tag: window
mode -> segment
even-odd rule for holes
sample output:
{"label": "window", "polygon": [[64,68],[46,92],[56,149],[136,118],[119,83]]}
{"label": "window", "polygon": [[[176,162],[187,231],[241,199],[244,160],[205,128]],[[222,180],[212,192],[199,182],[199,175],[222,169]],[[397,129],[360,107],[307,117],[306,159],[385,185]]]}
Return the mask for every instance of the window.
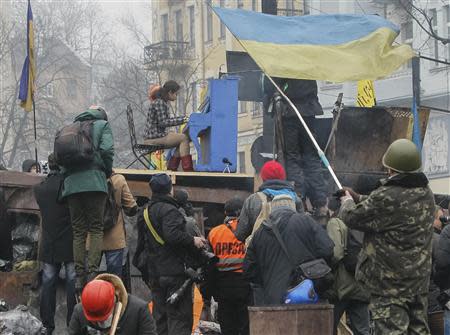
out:
{"label": "window", "polygon": [[[402,24],[401,27],[402,41],[404,44],[408,44],[411,46],[412,46],[413,40],[413,24],[412,20]],[[409,69],[412,68],[412,64],[411,60],[408,62],[406,67]]]}
{"label": "window", "polygon": [[207,28],[206,37],[206,42],[208,42],[212,41],[213,37],[213,17],[212,19],[213,12],[212,14],[211,0],[207,0],[206,3],[206,30]]}
{"label": "window", "polygon": [[244,8],[244,1],[242,0],[237,0],[237,8],[242,9]]}
{"label": "window", "polygon": [[[438,27],[437,10],[435,9],[431,9],[429,12],[429,16],[431,20],[432,19],[432,28],[437,34],[438,30]],[[432,50],[434,58],[439,58],[439,44],[437,39],[431,39],[432,41]],[[435,65],[437,66],[440,64],[436,62],[435,61]]]}
{"label": "window", "polygon": [[47,98],[53,98],[54,96],[54,87],[53,83],[49,83],[44,87],[42,89],[42,97]]}
{"label": "window", "polygon": [[239,101],[238,110],[238,114],[245,114],[247,112],[246,109],[246,102],[244,101]]}
{"label": "window", "polygon": [[257,0],[252,0],[252,11],[257,11]]}
{"label": "window", "polygon": [[194,6],[191,6],[188,8],[189,12],[189,26],[190,32],[189,30],[190,40],[189,38],[190,46],[191,48],[195,48],[195,15]]}
{"label": "window", "polygon": [[161,41],[168,41],[169,39],[169,33],[168,18],[168,14],[165,14],[161,15]]}
{"label": "window", "polygon": [[175,13],[175,27],[176,41],[180,42],[184,41],[183,30],[183,21],[182,14],[181,10],[177,10]]}
{"label": "window", "polygon": [[71,98],[75,98],[77,95],[77,84],[76,80],[73,79],[69,79],[67,82],[67,96]]}
{"label": "window", "polygon": [[245,157],[245,152],[239,152],[238,155],[238,159],[239,173],[244,173],[246,172]]}
{"label": "window", "polygon": [[[226,28],[225,26],[221,21],[220,26],[220,38],[223,39],[225,38],[226,34]],[[220,0],[220,7],[225,7],[225,0]]]}
{"label": "window", "polygon": [[[444,7],[446,18],[447,36],[447,38],[450,38],[450,5],[448,5]],[[447,60],[450,60],[450,42],[447,46]]]}
{"label": "window", "polygon": [[196,112],[198,107],[197,102],[197,86],[195,82],[194,82],[190,84],[191,86],[191,104],[192,112]]}
{"label": "window", "polygon": [[293,0],[285,0],[286,12],[286,16],[293,16],[294,14],[294,7]]}
{"label": "window", "polygon": [[262,116],[263,112],[263,106],[262,102],[253,102],[252,111],[252,116],[255,117]]}
{"label": "window", "polygon": [[179,91],[178,91],[176,107],[176,113],[178,116],[183,115],[185,115],[186,112],[185,107],[185,92],[181,87]]}
{"label": "window", "polygon": [[303,0],[303,11],[304,15],[309,15],[310,13],[310,11],[311,7],[310,9],[311,0]]}

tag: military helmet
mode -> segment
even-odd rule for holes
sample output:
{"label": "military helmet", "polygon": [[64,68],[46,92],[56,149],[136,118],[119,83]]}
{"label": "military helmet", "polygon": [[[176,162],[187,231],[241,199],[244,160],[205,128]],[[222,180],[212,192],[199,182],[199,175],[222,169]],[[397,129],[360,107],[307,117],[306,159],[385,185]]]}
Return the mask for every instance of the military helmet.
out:
{"label": "military helmet", "polygon": [[407,139],[398,139],[389,146],[382,159],[382,162],[385,167],[400,173],[410,173],[419,171],[421,167],[421,156],[415,144],[411,141]]}

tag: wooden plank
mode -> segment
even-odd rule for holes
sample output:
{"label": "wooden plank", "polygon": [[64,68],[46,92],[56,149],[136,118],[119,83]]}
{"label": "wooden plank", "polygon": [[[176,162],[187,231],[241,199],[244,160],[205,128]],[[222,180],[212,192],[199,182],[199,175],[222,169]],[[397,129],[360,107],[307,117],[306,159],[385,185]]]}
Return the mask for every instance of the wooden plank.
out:
{"label": "wooden plank", "polygon": [[[173,189],[185,189],[189,194],[189,200],[194,202],[217,203],[222,204],[233,197],[237,196],[243,199],[247,198],[251,193],[248,191],[241,190],[221,189],[208,188],[191,186],[179,186],[175,185]],[[147,182],[143,181],[128,180],[127,182],[133,195],[137,197],[151,197],[151,191],[149,186]]]}
{"label": "wooden plank", "polygon": [[204,172],[191,172],[175,171],[177,172],[171,171],[152,170],[134,169],[126,169],[114,168],[114,172],[126,175],[146,175],[150,176],[159,173],[165,173],[171,176],[173,175],[178,176],[182,176],[209,177],[232,178],[254,178],[254,175],[247,174],[233,173]]}
{"label": "wooden plank", "polygon": [[250,335],[256,335],[270,334],[273,335],[333,335],[333,306],[326,304],[315,304],[313,305],[294,305],[278,306],[256,307],[249,307],[250,327]]}

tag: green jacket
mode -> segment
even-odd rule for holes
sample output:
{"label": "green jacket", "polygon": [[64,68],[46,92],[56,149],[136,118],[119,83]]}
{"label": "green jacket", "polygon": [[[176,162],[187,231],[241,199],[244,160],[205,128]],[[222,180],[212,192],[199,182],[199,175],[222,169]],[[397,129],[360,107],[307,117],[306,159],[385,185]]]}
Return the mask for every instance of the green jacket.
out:
{"label": "green jacket", "polygon": [[62,193],[62,197],[66,197],[73,194],[88,192],[102,192],[107,193],[107,176],[111,176],[114,156],[114,142],[111,128],[108,122],[103,119],[102,114],[98,111],[89,109],[76,117],[75,121],[97,120],[93,124],[93,139],[96,150],[94,159],[92,163],[82,169],[74,169],[66,168],[65,173],[66,177],[64,181],[64,188]]}
{"label": "green jacket", "polygon": [[360,254],[356,272],[356,279],[362,282],[371,294],[387,297],[412,296],[428,293],[429,280],[431,271],[431,254],[433,231],[432,225],[434,218],[435,205],[433,193],[428,186],[428,181],[424,173],[412,173],[408,174],[399,174],[382,181],[380,186],[368,196],[362,196],[359,203],[355,204],[351,199],[345,201],[341,206],[340,216],[347,226],[364,232],[363,248]]}
{"label": "green jacket", "polygon": [[348,228],[340,218],[332,218],[328,221],[326,229],[330,239],[334,242],[334,246],[332,262],[334,270],[335,278],[333,289],[334,289],[333,296],[339,300],[357,300],[365,302],[369,301],[370,296],[367,291],[363,290],[362,286],[356,280],[353,275],[346,270],[342,261],[344,257],[348,233]]}

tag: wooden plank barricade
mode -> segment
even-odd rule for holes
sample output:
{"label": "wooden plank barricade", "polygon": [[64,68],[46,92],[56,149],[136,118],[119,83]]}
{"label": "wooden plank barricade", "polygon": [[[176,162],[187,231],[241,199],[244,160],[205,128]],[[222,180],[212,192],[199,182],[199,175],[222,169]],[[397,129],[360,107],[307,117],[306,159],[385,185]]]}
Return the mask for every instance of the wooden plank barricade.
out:
{"label": "wooden plank barricade", "polygon": [[250,331],[250,335],[333,335],[333,305],[327,304],[312,304],[310,305],[296,305],[249,307]]}

